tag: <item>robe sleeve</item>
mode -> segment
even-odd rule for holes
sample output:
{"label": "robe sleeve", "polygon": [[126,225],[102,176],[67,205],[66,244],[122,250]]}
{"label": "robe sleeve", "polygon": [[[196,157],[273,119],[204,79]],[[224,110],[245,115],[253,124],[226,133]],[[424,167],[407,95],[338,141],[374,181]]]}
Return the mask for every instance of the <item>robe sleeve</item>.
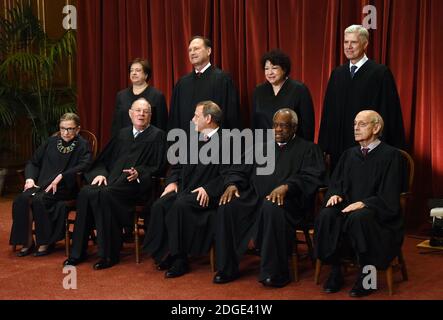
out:
{"label": "robe sleeve", "polygon": [[226,74],[222,74],[223,78],[223,84],[222,88],[218,88],[218,90],[223,90],[219,93],[222,94],[221,98],[223,109],[223,117],[224,119],[222,127],[227,129],[242,128],[241,118],[240,114],[239,105],[239,99],[237,91],[232,80],[230,76]]}
{"label": "robe sleeve", "polygon": [[337,117],[334,114],[334,110],[338,110],[335,107],[336,96],[335,83],[335,71],[333,71],[328,82],[328,83],[324,100],[320,126],[319,132],[318,143],[322,150],[328,154],[332,154],[330,149],[331,145],[331,141],[328,139],[332,137],[330,134],[334,129],[329,127],[334,122],[330,119]]}
{"label": "robe sleeve", "polygon": [[400,195],[402,187],[402,179],[404,170],[403,161],[399,152],[395,151],[389,158],[389,161],[383,169],[382,178],[375,195],[361,200],[367,207],[375,211],[378,219],[382,222],[387,222],[393,218],[397,217],[400,210]]}
{"label": "robe sleeve", "polygon": [[88,169],[91,164],[92,160],[92,154],[91,154],[89,145],[88,141],[83,140],[79,140],[80,143],[78,153],[79,151],[78,161],[75,165],[62,172],[63,179],[68,180],[75,181],[75,175],[79,172],[84,172]]}
{"label": "robe sleeve", "polygon": [[112,121],[111,130],[111,135],[112,137],[118,134],[119,130],[122,128],[121,117],[121,105],[120,96],[118,93],[116,96],[116,100],[115,104],[114,113]]}
{"label": "robe sleeve", "polygon": [[161,129],[165,131],[167,130],[168,120],[167,106],[166,102],[165,97],[162,93],[159,98],[159,103],[157,107],[156,108],[156,126]]}
{"label": "robe sleeve", "polygon": [[257,107],[257,86],[254,90],[252,100],[252,108],[251,117],[250,122],[251,120],[251,124],[250,124],[252,129],[256,129],[257,127],[256,113]]}
{"label": "robe sleeve", "polygon": [[37,183],[44,156],[47,151],[48,141],[47,141],[41,145],[35,152],[32,157],[28,162],[25,168],[25,179],[32,179]]}
{"label": "robe sleeve", "polygon": [[338,163],[334,169],[329,181],[328,190],[325,196],[325,204],[326,204],[330,197],[334,195],[337,195],[343,198],[345,198],[344,189],[344,167],[349,150],[346,150],[341,156]]}
{"label": "robe sleeve", "polygon": [[93,179],[97,176],[101,175],[108,178],[110,171],[109,173],[110,162],[113,161],[114,150],[115,150],[118,139],[118,135],[114,136],[99,155],[92,165],[91,169],[85,174],[85,177],[88,182],[91,183]]}
{"label": "robe sleeve", "polygon": [[325,166],[321,149],[316,144],[311,144],[305,153],[300,170],[296,173],[292,175],[282,184],[288,184],[288,196],[297,196],[302,195],[306,200],[312,197],[320,186],[324,185]]}
{"label": "robe sleeve", "polygon": [[404,149],[405,145],[405,134],[400,100],[393,75],[387,67],[383,75],[380,96],[379,107],[380,113],[385,123],[383,133],[381,139],[390,145],[399,148]]}
{"label": "robe sleeve", "polygon": [[180,112],[179,107],[180,85],[181,87],[180,80],[174,87],[171,99],[170,106],[169,114],[168,129],[169,130],[180,127]]}
{"label": "robe sleeve", "polygon": [[303,84],[301,88],[301,93],[299,111],[299,127],[298,132],[302,131],[301,137],[309,141],[314,141],[315,117],[312,98],[309,89]]}
{"label": "robe sleeve", "polygon": [[149,163],[141,165],[135,167],[139,175],[139,179],[142,184],[148,186],[150,185],[153,176],[155,176],[159,174],[163,168],[165,163],[166,147],[166,140],[165,133],[161,131],[158,135],[155,140],[150,146],[151,150],[153,153],[151,157],[149,157]]}

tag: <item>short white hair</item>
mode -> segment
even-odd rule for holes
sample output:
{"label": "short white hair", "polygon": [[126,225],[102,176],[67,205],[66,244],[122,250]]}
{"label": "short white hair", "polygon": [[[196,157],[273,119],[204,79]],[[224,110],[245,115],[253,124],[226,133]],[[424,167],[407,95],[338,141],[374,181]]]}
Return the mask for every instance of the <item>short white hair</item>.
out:
{"label": "short white hair", "polygon": [[369,33],[367,29],[361,25],[352,25],[348,27],[347,27],[344,32],[345,34],[348,33],[358,33],[359,37],[362,42],[369,42]]}

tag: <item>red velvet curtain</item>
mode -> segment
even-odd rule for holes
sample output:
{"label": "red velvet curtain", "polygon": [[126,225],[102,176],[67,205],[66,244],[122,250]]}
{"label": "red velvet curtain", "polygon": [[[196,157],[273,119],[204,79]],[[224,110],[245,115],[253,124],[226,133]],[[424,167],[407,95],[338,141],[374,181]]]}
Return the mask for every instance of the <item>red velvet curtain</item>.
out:
{"label": "red velvet curtain", "polygon": [[212,63],[231,73],[240,94],[243,120],[248,124],[252,92],[257,84],[265,80],[259,61],[261,54],[278,46],[290,55],[293,65],[292,77],[306,83],[312,93],[316,114],[316,130],[317,134],[325,90],[331,70],[345,60],[342,51],[343,30],[350,24],[362,24],[364,5],[374,5],[377,10],[377,30],[372,29],[368,56],[390,67],[395,77],[401,100],[409,152],[413,155],[416,163],[415,200],[414,210],[408,218],[408,224],[414,225],[425,220],[428,214],[424,199],[443,196],[443,130],[440,125],[443,118],[443,76],[440,68],[439,53],[443,52],[443,1],[437,0],[178,0],[78,0],[78,92],[79,110],[84,126],[97,134],[102,145],[108,140],[116,92],[128,85],[127,62],[136,57],[147,57],[153,67],[152,84],[163,92],[169,102],[174,83],[191,69],[187,54],[187,43],[192,36],[198,34],[207,36],[213,40]]}

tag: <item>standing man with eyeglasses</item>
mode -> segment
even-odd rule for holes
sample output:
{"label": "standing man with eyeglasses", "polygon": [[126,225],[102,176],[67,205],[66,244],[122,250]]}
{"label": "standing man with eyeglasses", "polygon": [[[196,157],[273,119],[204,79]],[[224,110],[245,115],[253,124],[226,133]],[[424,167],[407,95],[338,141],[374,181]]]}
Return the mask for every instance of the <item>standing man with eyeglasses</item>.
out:
{"label": "standing man with eyeglasses", "polygon": [[212,53],[212,45],[210,40],[202,36],[195,36],[190,40],[188,50],[189,60],[193,67],[193,71],[179,79],[174,88],[171,101],[168,126],[168,129],[180,128],[188,132],[190,122],[194,115],[194,111],[196,104],[202,101],[214,101],[221,109],[224,116],[220,127],[230,129],[241,127],[241,120],[239,108],[239,101],[238,94],[231,77],[223,71],[210,63],[210,57]]}
{"label": "standing man with eyeglasses", "polygon": [[91,184],[82,188],[77,200],[77,214],[74,229],[72,250],[69,258],[65,261],[63,265],[75,265],[86,259],[86,254],[89,232],[92,226],[92,217],[97,231],[98,254],[100,259],[92,266],[96,270],[108,268],[119,262],[119,254],[122,243],[122,228],[133,224],[132,214],[137,200],[149,191],[151,187],[151,177],[159,172],[164,167],[166,151],[166,138],[164,132],[150,124],[151,114],[151,108],[149,102],[144,98],[140,98],[133,103],[129,113],[133,125],[122,129],[112,139],[100,154],[90,170],[85,175],[87,180]]}
{"label": "standing man with eyeglasses", "polygon": [[361,268],[353,287],[349,293],[351,297],[361,297],[371,294],[373,290],[364,286],[363,282],[365,275],[363,268],[367,265],[373,265],[379,270],[385,270],[389,264],[399,253],[403,239],[403,220],[400,209],[400,195],[403,186],[405,167],[399,151],[379,139],[384,127],[384,121],[378,113],[372,110],[365,110],[358,113],[354,121],[354,134],[355,140],[359,145],[346,150],[341,157],[331,178],[328,191],[325,197],[326,205],[321,211],[317,219],[315,229],[316,244],[315,248],[317,258],[326,264],[332,264],[331,272],[323,288],[324,293],[335,293],[342,289],[344,278],[341,272],[341,259],[356,256]]}
{"label": "standing man with eyeglasses", "polygon": [[344,54],[349,61],[333,70],[331,74],[325,96],[319,134],[318,142],[324,151],[331,156],[331,170],[335,167],[342,152],[355,144],[352,127],[350,125],[358,112],[370,108],[380,113],[385,122],[385,130],[381,139],[390,145],[400,148],[404,148],[405,142],[405,137],[401,106],[394,78],[388,67],[368,59],[365,53],[369,43],[369,31],[360,25],[352,25],[344,31]]}

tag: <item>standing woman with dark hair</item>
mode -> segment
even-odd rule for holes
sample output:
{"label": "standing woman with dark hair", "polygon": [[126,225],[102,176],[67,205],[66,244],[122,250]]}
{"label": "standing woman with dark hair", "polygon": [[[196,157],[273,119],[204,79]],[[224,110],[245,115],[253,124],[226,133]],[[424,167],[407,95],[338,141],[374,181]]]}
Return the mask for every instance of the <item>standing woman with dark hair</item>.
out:
{"label": "standing woman with dark hair", "polygon": [[273,116],[277,110],[284,108],[288,108],[292,109],[297,113],[299,120],[297,135],[307,140],[314,141],[315,119],[312,99],[308,88],[301,82],[289,78],[291,67],[289,56],[277,49],[264,54],[261,60],[261,64],[264,70],[266,82],[257,86],[253,94],[253,104],[252,121],[251,125],[253,129],[271,129]]}
{"label": "standing woman with dark hair", "polygon": [[131,119],[129,117],[129,110],[131,107],[133,102],[142,97],[146,99],[151,106],[152,114],[151,124],[165,131],[167,127],[167,109],[165,97],[162,92],[149,84],[149,80],[151,79],[152,70],[147,60],[137,58],[130,63],[128,70],[132,86],[121,91],[117,94],[114,114],[112,124],[111,132],[112,136],[116,135],[120,129],[132,125]]}
{"label": "standing woman with dark hair", "polygon": [[[23,192],[14,199],[12,210],[13,222],[11,230],[10,245],[22,245],[22,249],[16,255],[22,257],[30,254],[37,244],[38,248],[34,255],[39,256],[47,255],[52,251],[54,243],[62,239],[64,235],[66,208],[63,200],[75,199],[77,195],[76,173],[88,169],[92,159],[88,141],[79,136],[80,126],[80,119],[76,114],[66,113],[61,118],[59,124],[60,134],[49,138],[45,143],[38,148],[31,159],[27,164],[25,170],[25,183]],[[33,220],[35,224],[35,243],[32,234]]]}

